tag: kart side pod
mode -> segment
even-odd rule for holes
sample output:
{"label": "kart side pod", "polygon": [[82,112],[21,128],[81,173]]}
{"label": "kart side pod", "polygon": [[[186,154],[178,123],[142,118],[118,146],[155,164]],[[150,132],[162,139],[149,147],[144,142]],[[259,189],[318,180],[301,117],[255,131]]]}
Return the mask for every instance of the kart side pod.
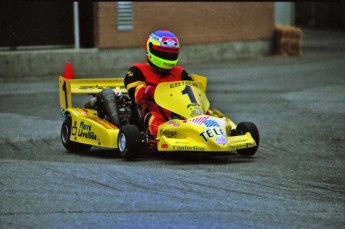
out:
{"label": "kart side pod", "polygon": [[[94,146],[99,146],[111,148],[117,148],[117,138],[119,131],[117,127],[103,119],[99,118],[96,111],[94,110],[82,108],[69,108],[65,110],[66,114],[66,118],[64,123],[62,127],[62,133],[64,133],[63,129],[65,129],[65,134],[66,142],[74,142],[87,145]],[[68,147],[64,144],[67,149]]]}

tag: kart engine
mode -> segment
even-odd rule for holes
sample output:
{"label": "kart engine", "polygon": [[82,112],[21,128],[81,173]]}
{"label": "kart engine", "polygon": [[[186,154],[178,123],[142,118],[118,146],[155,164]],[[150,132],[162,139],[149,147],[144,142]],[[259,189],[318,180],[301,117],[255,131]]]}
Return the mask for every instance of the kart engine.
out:
{"label": "kart engine", "polygon": [[118,97],[117,95],[118,112],[119,120],[121,124],[121,125],[128,124],[132,122],[132,111],[131,106],[132,108],[132,102],[130,98],[126,95],[119,95]]}
{"label": "kart engine", "polygon": [[83,107],[91,109],[96,109],[99,117],[108,121],[115,125],[115,126],[120,127],[126,124],[132,124],[134,120],[133,116],[133,112],[132,110],[134,106],[129,96],[119,93],[115,93],[110,89],[105,89],[100,93],[98,94],[90,101]]}

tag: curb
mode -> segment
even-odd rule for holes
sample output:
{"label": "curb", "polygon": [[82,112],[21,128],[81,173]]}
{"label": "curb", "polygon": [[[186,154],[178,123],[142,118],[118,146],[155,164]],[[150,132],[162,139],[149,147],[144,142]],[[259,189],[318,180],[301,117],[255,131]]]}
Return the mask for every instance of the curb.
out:
{"label": "curb", "polygon": [[[97,74],[97,77],[115,77],[115,73],[128,68],[134,63],[139,62],[145,62],[144,52],[143,48],[116,49],[101,49],[94,48],[90,49],[72,49],[50,50],[14,51],[4,51],[0,52],[0,78],[4,79],[11,78],[42,77],[62,75],[66,63],[69,62],[73,64],[74,73],[81,77],[93,77]],[[198,64],[229,60],[239,58],[250,58],[260,56],[264,56],[272,54],[272,42],[267,39],[262,41],[256,41],[234,42],[194,45],[186,45],[181,50],[179,60],[179,64],[183,66],[194,64]]]}

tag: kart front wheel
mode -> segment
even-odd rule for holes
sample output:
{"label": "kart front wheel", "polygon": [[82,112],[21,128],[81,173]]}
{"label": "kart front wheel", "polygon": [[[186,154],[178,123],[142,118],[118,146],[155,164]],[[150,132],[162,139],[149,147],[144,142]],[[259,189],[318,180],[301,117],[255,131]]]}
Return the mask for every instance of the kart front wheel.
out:
{"label": "kart front wheel", "polygon": [[141,135],[139,129],[134,125],[123,125],[119,132],[118,139],[118,150],[121,156],[126,160],[132,160],[136,158],[138,153],[141,149],[142,142],[141,141]]}
{"label": "kart front wheel", "polygon": [[251,122],[242,122],[238,124],[236,130],[239,134],[244,134],[248,132],[250,132],[251,136],[252,136],[256,143],[256,146],[254,147],[241,149],[237,150],[238,154],[242,155],[243,156],[251,156],[255,154],[259,146],[259,141],[260,139],[258,130],[255,124]]}
{"label": "kart front wheel", "polygon": [[91,145],[85,144],[80,143],[76,142],[70,140],[70,136],[72,131],[72,121],[71,117],[67,117],[63,123],[61,129],[61,140],[63,145],[68,151],[73,152],[80,152],[89,150],[91,147]]}

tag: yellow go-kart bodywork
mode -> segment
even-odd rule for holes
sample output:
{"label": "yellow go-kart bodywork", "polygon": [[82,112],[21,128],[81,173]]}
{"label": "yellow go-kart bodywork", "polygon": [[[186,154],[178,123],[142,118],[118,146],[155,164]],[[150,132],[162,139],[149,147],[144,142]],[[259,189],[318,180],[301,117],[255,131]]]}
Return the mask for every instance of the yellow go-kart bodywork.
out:
{"label": "yellow go-kart bodywork", "polygon": [[[192,75],[194,81],[184,81],[161,83],[156,88],[154,98],[158,105],[173,112],[176,115],[159,126],[157,139],[157,151],[189,151],[209,153],[216,152],[224,152],[237,151],[241,154],[248,156],[253,155],[257,150],[259,137],[256,127],[246,126],[239,131],[235,123],[229,118],[225,116],[217,109],[210,109],[210,104],[205,94],[207,82],[207,78],[202,76]],[[101,118],[95,109],[88,109],[73,106],[72,95],[96,95],[106,88],[110,88],[117,93],[127,94],[122,78],[77,79],[66,79],[60,75],[59,80],[60,105],[63,116],[66,118],[61,130],[61,136],[64,146],[70,151],[82,149],[86,150],[93,146],[97,146],[111,148],[118,148],[121,153],[126,154],[128,150],[129,144],[136,145],[145,144],[148,137],[136,140],[131,140],[133,131],[129,128],[116,126],[103,118]],[[141,137],[146,135],[143,129],[137,128],[142,134],[134,134],[136,139]]]}
{"label": "yellow go-kart bodywork", "polygon": [[71,118],[71,131],[69,140],[75,142],[92,146],[98,146],[110,148],[117,148],[118,142],[117,143],[119,128],[107,121],[99,117],[96,110],[81,108],[77,108],[73,106],[73,97],[76,95],[92,95],[94,96],[106,88],[111,88],[115,92],[127,93],[122,78],[110,78],[88,79],[67,79],[60,75],[59,80],[59,85],[60,107],[63,115]]}
{"label": "yellow go-kart bodywork", "polygon": [[209,111],[210,104],[205,94],[205,84],[197,81],[181,81],[177,82],[162,83],[157,86],[155,93],[155,101],[162,107],[171,111],[185,119],[172,119],[161,125],[158,130],[158,151],[180,151],[217,152],[221,151],[226,152],[233,151],[245,148],[255,147],[256,143],[249,131],[243,135],[231,136],[230,134],[231,130],[236,129],[235,123],[225,116],[219,111],[215,109]]}
{"label": "yellow go-kart bodywork", "polygon": [[84,144],[112,148],[117,148],[117,137],[119,132],[119,128],[107,121],[98,117],[97,112],[94,110],[82,108],[69,108],[65,111],[69,114],[73,121],[72,122],[71,129],[70,140]]}

